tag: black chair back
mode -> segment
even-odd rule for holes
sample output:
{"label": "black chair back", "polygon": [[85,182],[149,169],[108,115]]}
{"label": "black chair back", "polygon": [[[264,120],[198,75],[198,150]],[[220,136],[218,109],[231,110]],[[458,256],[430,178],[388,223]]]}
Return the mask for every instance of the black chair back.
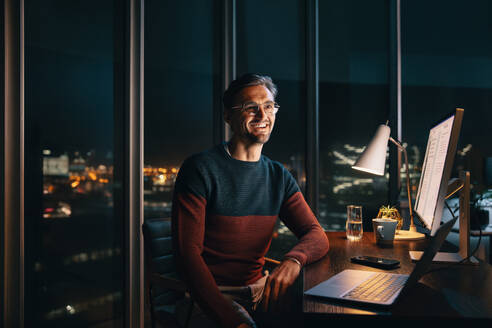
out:
{"label": "black chair back", "polygon": [[159,317],[166,316],[166,321],[174,317],[175,311],[175,304],[186,295],[183,291],[178,291],[158,285],[159,281],[154,278],[161,275],[170,278],[179,279],[176,268],[173,256],[171,222],[171,218],[160,218],[156,219],[148,219],[144,221],[143,227],[146,273],[149,291],[148,295],[153,328],[156,319],[161,321]]}

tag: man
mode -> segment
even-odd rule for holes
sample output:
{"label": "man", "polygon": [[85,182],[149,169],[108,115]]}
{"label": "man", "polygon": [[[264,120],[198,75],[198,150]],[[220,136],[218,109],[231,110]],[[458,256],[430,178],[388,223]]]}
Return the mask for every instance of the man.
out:
{"label": "man", "polygon": [[[233,133],[231,140],[212,149],[190,157],[182,165],[176,183],[173,204],[173,232],[177,263],[184,280],[189,284],[192,296],[206,316],[222,327],[254,327],[255,323],[247,311],[251,311],[259,305],[263,311],[274,308],[299,275],[302,266],[317,260],[327,253],[329,246],[327,237],[304,199],[294,178],[280,163],[273,161],[261,154],[263,145],[269,140],[279,106],[275,102],[277,90],[270,77],[247,73],[231,83],[223,97],[225,121],[231,126]],[[281,219],[299,239],[298,244],[289,251],[270,275],[264,277],[262,270],[265,255],[269,247],[277,217]]]}

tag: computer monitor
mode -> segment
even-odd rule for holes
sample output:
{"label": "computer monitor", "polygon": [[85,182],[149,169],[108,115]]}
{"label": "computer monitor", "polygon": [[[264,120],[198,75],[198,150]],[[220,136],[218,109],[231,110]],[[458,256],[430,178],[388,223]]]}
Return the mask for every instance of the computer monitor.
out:
{"label": "computer monitor", "polygon": [[439,121],[430,130],[417,195],[414,208],[415,212],[430,232],[432,237],[440,226],[445,199],[447,195],[448,185],[456,152],[459,135],[461,127],[464,110],[458,107],[455,111]]}

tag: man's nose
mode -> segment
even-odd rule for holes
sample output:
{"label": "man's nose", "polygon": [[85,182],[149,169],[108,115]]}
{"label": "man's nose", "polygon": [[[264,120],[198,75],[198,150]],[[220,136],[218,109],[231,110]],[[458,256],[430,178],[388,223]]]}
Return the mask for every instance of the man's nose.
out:
{"label": "man's nose", "polygon": [[256,116],[257,119],[262,120],[266,118],[267,116],[267,115],[264,109],[263,105],[260,105],[259,104],[258,109],[255,116]]}

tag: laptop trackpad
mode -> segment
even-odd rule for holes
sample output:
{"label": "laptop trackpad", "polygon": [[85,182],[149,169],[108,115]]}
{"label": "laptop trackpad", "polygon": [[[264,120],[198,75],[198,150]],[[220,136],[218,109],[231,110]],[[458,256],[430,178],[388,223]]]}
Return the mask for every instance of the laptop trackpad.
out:
{"label": "laptop trackpad", "polygon": [[371,271],[353,270],[345,270],[325,281],[304,292],[307,296],[308,295],[327,297],[338,297],[344,293],[376,273]]}

